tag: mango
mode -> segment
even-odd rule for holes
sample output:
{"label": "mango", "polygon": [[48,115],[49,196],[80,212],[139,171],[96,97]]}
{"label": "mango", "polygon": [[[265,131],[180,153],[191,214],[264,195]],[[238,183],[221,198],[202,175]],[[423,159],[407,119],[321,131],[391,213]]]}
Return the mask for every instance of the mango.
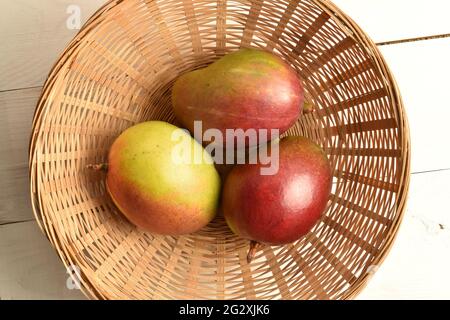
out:
{"label": "mango", "polygon": [[198,142],[191,137],[188,132],[168,123],[159,121],[149,121],[134,126],[126,130],[114,141],[109,152],[106,185],[108,191],[113,201],[122,213],[134,224],[142,229],[156,234],[171,235],[178,235],[192,233],[207,225],[215,216],[219,204],[220,188],[220,178],[209,155]]}

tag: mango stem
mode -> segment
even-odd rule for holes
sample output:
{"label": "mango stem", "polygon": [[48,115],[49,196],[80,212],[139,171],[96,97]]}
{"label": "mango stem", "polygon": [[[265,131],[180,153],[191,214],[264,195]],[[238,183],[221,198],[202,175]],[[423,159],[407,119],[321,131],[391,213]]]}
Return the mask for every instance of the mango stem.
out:
{"label": "mango stem", "polygon": [[87,169],[95,171],[102,171],[107,172],[108,170],[108,165],[107,163],[104,163],[100,164],[90,164],[86,166]]}
{"label": "mango stem", "polygon": [[262,244],[256,241],[252,240],[250,243],[250,247],[247,256],[247,262],[250,263],[252,263],[251,262],[255,256],[257,252],[262,246]]}

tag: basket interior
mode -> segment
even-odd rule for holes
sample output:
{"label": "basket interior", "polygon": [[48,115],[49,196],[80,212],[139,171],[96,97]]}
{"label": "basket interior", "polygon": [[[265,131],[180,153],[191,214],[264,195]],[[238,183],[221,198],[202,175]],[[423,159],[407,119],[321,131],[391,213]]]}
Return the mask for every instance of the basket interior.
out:
{"label": "basket interior", "polygon": [[[68,48],[50,76],[37,109],[31,146],[31,175],[33,204],[40,224],[66,265],[79,266],[84,290],[92,298],[203,299],[329,299],[350,297],[366,280],[368,271],[381,260],[391,242],[403,210],[408,153],[404,120],[398,95],[382,59],[371,43],[342,13],[321,1],[239,0],[130,0],[110,2],[93,17]],[[293,244],[281,247],[266,247],[258,253],[253,264],[246,263],[248,242],[233,235],[220,215],[206,227],[195,234],[178,237],[155,236],[138,230],[126,221],[114,206],[105,191],[104,175],[85,171],[86,164],[105,162],[110,145],[124,129],[145,120],[156,119],[175,122],[170,100],[171,87],[176,78],[187,71],[203,67],[227,53],[241,47],[255,47],[274,52],[289,62],[303,79],[307,97],[315,107],[315,112],[304,116],[288,133],[308,136],[324,148],[332,163],[334,182],[326,214],[307,236]]]}

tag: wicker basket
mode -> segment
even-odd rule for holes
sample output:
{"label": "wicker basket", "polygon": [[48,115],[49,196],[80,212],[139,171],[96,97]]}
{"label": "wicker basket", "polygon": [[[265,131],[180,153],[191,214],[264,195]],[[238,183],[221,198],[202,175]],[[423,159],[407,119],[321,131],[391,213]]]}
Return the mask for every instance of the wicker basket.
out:
{"label": "wicker basket", "polygon": [[[409,182],[410,145],[408,127],[398,88],[377,47],[356,24],[327,0],[115,0],[106,4],[92,17],[67,48],[49,75],[35,114],[30,149],[31,197],[37,220],[66,266],[77,266],[81,273],[82,290],[91,298],[107,299],[341,299],[354,297],[361,290],[389,251],[403,215]],[[175,120],[171,109],[170,92],[174,79],[186,71],[205,66],[219,57],[241,47],[256,47],[275,52],[291,64],[304,80],[306,92],[316,110],[303,117],[288,133],[308,136],[324,147],[332,163],[335,181],[326,213],[316,227],[304,238],[290,245],[263,248],[250,265],[246,261],[248,242],[233,235],[220,216],[196,234],[179,237],[155,236],[136,229],[122,217],[105,192],[104,174],[85,171],[86,164],[105,162],[110,144],[125,128],[142,121],[152,119]]]}

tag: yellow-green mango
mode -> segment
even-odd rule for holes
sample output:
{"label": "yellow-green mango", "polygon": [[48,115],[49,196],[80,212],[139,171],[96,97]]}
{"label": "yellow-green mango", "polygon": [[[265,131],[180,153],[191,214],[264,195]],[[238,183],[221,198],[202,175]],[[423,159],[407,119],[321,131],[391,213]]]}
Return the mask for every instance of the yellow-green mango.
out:
{"label": "yellow-green mango", "polygon": [[[219,203],[220,189],[220,179],[209,154],[188,133],[173,125],[160,121],[149,121],[134,126],[124,131],[114,142],[109,152],[106,185],[112,200],[129,221],[142,229],[153,233],[167,235],[176,235],[192,233],[202,228],[214,218]],[[180,155],[189,156],[184,158]]]}

